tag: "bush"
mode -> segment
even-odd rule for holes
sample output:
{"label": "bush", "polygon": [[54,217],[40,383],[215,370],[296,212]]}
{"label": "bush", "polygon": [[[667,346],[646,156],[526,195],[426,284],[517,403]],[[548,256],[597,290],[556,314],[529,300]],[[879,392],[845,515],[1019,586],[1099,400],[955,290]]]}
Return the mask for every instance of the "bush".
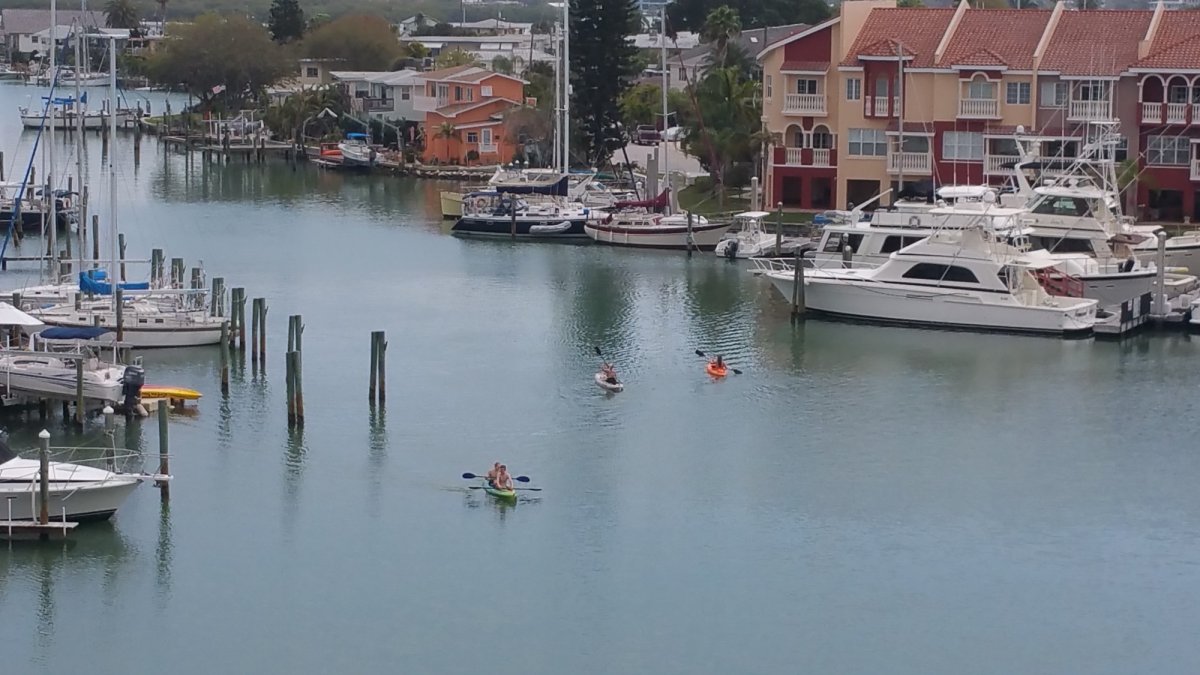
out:
{"label": "bush", "polygon": [[479,151],[473,149],[466,152],[466,160],[470,162],[478,161],[480,157]]}

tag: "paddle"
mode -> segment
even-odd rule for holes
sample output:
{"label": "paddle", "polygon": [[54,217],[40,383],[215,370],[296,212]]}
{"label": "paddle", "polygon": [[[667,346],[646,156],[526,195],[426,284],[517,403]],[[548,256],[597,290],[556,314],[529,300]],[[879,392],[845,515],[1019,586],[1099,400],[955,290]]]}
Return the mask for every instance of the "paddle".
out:
{"label": "paddle", "polygon": [[[540,488],[520,487],[515,487],[513,491],[541,491],[544,489]],[[487,489],[487,486],[467,486],[471,489]]]}
{"label": "paddle", "polygon": [[[726,362],[726,367],[730,370],[737,375],[743,374],[741,370],[734,368],[730,366]],[[698,349],[695,350],[695,354],[703,358],[708,358],[705,353]]]}
{"label": "paddle", "polygon": [[[463,473],[462,476],[463,479],[485,479],[485,476],[479,476],[475,474],[471,473]],[[527,476],[521,475],[523,476],[518,476],[512,477],[514,481],[526,483],[531,482],[531,479]]]}

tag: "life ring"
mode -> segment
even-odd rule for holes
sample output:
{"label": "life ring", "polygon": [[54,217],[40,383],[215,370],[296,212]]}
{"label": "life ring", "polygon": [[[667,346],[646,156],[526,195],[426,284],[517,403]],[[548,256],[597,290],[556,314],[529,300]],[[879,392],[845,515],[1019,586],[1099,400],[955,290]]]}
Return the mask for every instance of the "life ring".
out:
{"label": "life ring", "polygon": [[662,217],[660,216],[656,216],[652,218],[652,222],[654,225],[658,225],[661,223]]}
{"label": "life ring", "polygon": [[479,197],[474,200],[473,204],[475,211],[481,211],[485,209],[488,205],[488,201],[486,197]]}
{"label": "life ring", "polygon": [[914,215],[909,218],[908,223],[909,227],[921,227],[921,221],[919,217]]}

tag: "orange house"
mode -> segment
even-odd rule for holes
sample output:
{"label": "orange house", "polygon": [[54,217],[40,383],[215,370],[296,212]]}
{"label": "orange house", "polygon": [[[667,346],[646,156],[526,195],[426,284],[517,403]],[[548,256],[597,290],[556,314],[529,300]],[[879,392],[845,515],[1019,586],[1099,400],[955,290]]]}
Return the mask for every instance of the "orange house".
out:
{"label": "orange house", "polygon": [[419,79],[424,82],[424,94],[415,97],[413,104],[416,112],[425,112],[423,127],[425,141],[424,162],[447,164],[498,164],[510,162],[516,151],[516,139],[507,139],[504,134],[503,117],[506,112],[522,105],[524,81],[519,78],[490,71],[480,67],[468,65],[423,73]]}

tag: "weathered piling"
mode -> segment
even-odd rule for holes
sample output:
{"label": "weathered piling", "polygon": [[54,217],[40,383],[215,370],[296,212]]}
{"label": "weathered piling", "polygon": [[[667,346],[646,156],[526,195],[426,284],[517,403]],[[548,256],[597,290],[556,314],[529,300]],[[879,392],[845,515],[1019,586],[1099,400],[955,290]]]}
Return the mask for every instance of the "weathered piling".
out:
{"label": "weathered piling", "polygon": [[[165,476],[170,474],[169,459],[169,445],[168,406],[159,404],[158,409],[159,453],[160,460],[158,473]],[[163,501],[169,500],[169,481],[159,481],[160,492]]]}
{"label": "weathered piling", "polygon": [[302,334],[304,329],[302,315],[291,315],[289,319],[288,334],[288,347],[285,357],[286,370],[288,423],[290,427],[304,427],[304,414],[302,372]]}
{"label": "weathered piling", "polygon": [[372,331],[371,336],[371,354],[369,394],[369,399],[372,405],[377,403],[382,404],[386,401],[386,375],[385,370],[387,341],[385,331]]}
{"label": "weathered piling", "polygon": [[268,306],[265,298],[257,298],[260,307],[259,311],[260,315],[259,322],[260,327],[259,340],[257,344],[259,358],[265,368],[267,334],[267,320]]}
{"label": "weathered piling", "polygon": [[378,401],[380,405],[384,405],[386,398],[386,352],[387,344],[385,332],[379,331],[378,342],[379,340],[378,357]]}
{"label": "weathered piling", "polygon": [[75,422],[81,429],[84,425],[85,413],[84,388],[84,363],[82,358],[76,360],[76,399]]}
{"label": "weathered piling", "polygon": [[517,215],[516,202],[514,197],[510,196],[511,206],[510,233],[511,238],[515,239],[517,234]]}
{"label": "weathered piling", "polygon": [[117,339],[118,343],[124,341],[124,327],[123,314],[124,296],[123,289],[119,284],[114,284],[115,306],[116,317]]}
{"label": "weathered piling", "polygon": [[687,214],[686,225],[687,229],[686,236],[686,251],[689,258],[692,256],[694,239],[693,238],[693,214],[690,210]]}
{"label": "weathered piling", "polygon": [[184,279],[185,269],[184,258],[172,258],[171,263],[171,288],[182,288]]}
{"label": "weathered piling", "polygon": [[212,281],[212,289],[210,297],[210,315],[216,317],[225,317],[225,306],[224,279],[221,277],[214,277]]}
{"label": "weathered piling", "polygon": [[369,376],[369,402],[374,405],[377,399],[377,384],[378,370],[379,348],[378,331],[371,332]]}
{"label": "weathered piling", "polygon": [[775,251],[774,255],[778,257],[782,255],[783,221],[783,203],[778,201],[777,206],[776,238],[775,241]]}
{"label": "weathered piling", "polygon": [[295,367],[295,352],[288,350],[285,355],[285,377],[287,408],[287,419],[289,428],[295,427],[297,423],[295,404],[295,379],[294,375]]}
{"label": "weathered piling", "polygon": [[220,376],[221,392],[223,396],[228,396],[229,392],[230,356],[229,344],[230,334],[230,326],[228,321],[224,321],[221,326],[220,357]]}
{"label": "weathered piling", "polygon": [[253,298],[252,303],[251,332],[250,341],[250,347],[252,362],[253,365],[257,366],[258,360],[258,337],[260,329],[260,319],[259,306],[262,298]]}
{"label": "weathered piling", "polygon": [[797,247],[795,254],[793,282],[792,305],[792,317],[794,321],[803,318],[806,311],[806,301],[805,296],[803,263],[804,259],[804,252],[801,247]]}
{"label": "weathered piling", "polygon": [[236,287],[231,290],[231,324],[232,338],[236,343],[238,349],[244,351],[245,347],[245,289],[241,287]]}
{"label": "weathered piling", "polygon": [[162,287],[164,272],[164,265],[165,261],[163,249],[159,248],[154,248],[151,253],[151,284],[155,287]]}
{"label": "weathered piling", "polygon": [[202,290],[203,286],[203,277],[202,270],[196,266],[191,269],[190,285],[189,288],[194,291]]}
{"label": "weathered piling", "polygon": [[39,442],[39,503],[38,522],[44,526],[49,522],[49,445],[50,435],[48,431],[44,429],[38,434]]}
{"label": "weathered piling", "polygon": [[120,281],[124,283],[127,279],[126,272],[126,265],[125,261],[126,255],[126,241],[124,233],[118,233],[118,242],[120,266]]}
{"label": "weathered piling", "polygon": [[99,266],[100,253],[99,230],[99,215],[93,215],[91,220],[92,232],[92,247],[93,269]]}

